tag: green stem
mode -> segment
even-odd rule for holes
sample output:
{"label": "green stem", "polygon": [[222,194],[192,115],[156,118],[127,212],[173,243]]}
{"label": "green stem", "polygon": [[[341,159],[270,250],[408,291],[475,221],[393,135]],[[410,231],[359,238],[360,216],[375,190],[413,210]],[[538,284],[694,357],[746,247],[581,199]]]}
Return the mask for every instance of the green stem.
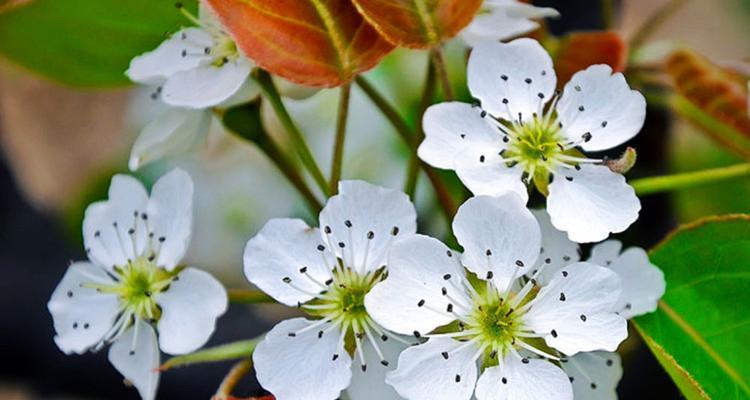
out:
{"label": "green stem", "polygon": [[276,303],[276,302],[273,298],[262,292],[258,291],[247,290],[237,289],[229,289],[228,292],[229,299],[231,303],[246,304],[253,304]]}
{"label": "green stem", "polygon": [[[355,81],[370,99],[389,121],[402,139],[409,147],[412,155],[416,155],[418,143],[414,139],[414,133],[405,121],[392,105],[362,76],[358,76]],[[455,201],[445,185],[434,169],[433,169],[420,160],[419,164],[421,168],[425,173],[430,181],[436,193],[438,201],[446,217],[451,221],[456,211]]]}
{"label": "green stem", "polygon": [[443,94],[446,101],[452,101],[455,97],[448,73],[447,67],[442,46],[436,46],[431,51],[431,57],[434,63],[437,74],[440,78],[443,90]]}
{"label": "green stem", "polygon": [[212,400],[226,400],[233,399],[232,393],[239,382],[252,368],[252,360],[248,358],[236,363],[231,369],[222,382]]}
{"label": "green stem", "polygon": [[336,128],[336,130],[329,188],[329,193],[333,196],[337,191],[338,183],[341,178],[346,132],[347,119],[349,109],[351,86],[349,82],[340,87],[340,96]]}
{"label": "green stem", "polygon": [[[421,99],[418,110],[417,130],[415,135],[413,135],[413,142],[410,148],[417,148],[419,144],[423,140],[424,136],[422,121],[425,112],[434,99],[435,91],[435,69],[434,64],[431,59],[428,65],[428,69]],[[420,163],[418,155],[413,151],[409,161],[406,180],[404,188],[404,192],[413,199],[415,193]]]}
{"label": "green stem", "polygon": [[643,178],[631,181],[630,183],[635,189],[637,194],[642,195],[646,195],[677,190],[686,189],[722,181],[747,177],[750,178],[750,163],[744,163],[731,166],[705,170],[664,176]]}
{"label": "green stem", "polygon": [[235,342],[205,349],[189,354],[172,357],[159,367],[159,370],[163,372],[175,367],[180,367],[198,363],[205,363],[241,359],[250,357],[254,351],[257,345],[265,336],[264,334],[252,339]]}
{"label": "green stem", "polygon": [[677,11],[690,0],[672,0],[660,8],[644,21],[641,24],[634,34],[631,37],[630,42],[631,54],[634,54],[645,41],[672,16]]}
{"label": "green stem", "polygon": [[259,84],[266,98],[272,106],[277,116],[289,135],[293,145],[297,151],[303,164],[311,175],[323,193],[328,195],[328,185],[325,178],[318,165],[304,137],[299,129],[292,119],[282,101],[279,93],[271,78],[269,73],[261,69],[257,69],[254,74],[255,78]]}

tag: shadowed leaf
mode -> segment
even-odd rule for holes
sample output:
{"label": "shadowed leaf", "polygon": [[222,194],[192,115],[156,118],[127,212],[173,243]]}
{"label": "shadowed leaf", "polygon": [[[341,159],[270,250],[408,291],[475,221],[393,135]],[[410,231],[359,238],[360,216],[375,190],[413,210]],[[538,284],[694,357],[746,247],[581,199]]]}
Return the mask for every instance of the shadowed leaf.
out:
{"label": "shadowed leaf", "polygon": [[375,26],[388,40],[398,45],[411,48],[427,48],[432,47],[454,36],[470,23],[481,6],[482,0],[353,0],[357,7],[371,24]]}

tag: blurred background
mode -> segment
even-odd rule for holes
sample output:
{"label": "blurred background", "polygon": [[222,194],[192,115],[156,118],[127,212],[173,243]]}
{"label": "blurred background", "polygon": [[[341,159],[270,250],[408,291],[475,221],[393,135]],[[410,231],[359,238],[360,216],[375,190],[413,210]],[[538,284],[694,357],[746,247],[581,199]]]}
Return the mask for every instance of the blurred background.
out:
{"label": "blurred background", "polygon": [[[56,58],[46,55],[48,45],[61,45],[49,33],[34,34],[41,26],[27,26],[28,38],[15,37],[2,15],[35,0],[0,0],[0,274],[0,399],[136,399],[138,393],[122,384],[122,377],[107,363],[106,352],[66,357],[53,343],[54,330],[45,304],[71,260],[85,259],[79,229],[86,204],[104,197],[111,174],[126,171],[128,153],[136,135],[154,112],[145,90],[129,87],[77,89],[31,73],[13,56],[20,47],[32,46],[38,60],[56,69]],[[175,164],[188,169],[196,183],[195,227],[188,262],[214,273],[230,288],[248,288],[241,271],[242,246],[269,218],[297,216],[313,220],[294,190],[258,149],[224,132],[216,125],[205,145],[186,155],[147,167],[138,174],[146,183]],[[717,65],[747,77],[750,29],[750,0],[694,0],[686,2],[648,37],[648,43],[630,58],[639,60],[633,68],[649,68],[677,48],[685,48]],[[742,156],[687,121],[659,108],[659,89],[655,89],[645,128],[633,143],[640,156],[630,178],[728,165],[742,161]],[[631,245],[651,247],[678,223],[691,221],[705,215],[750,211],[750,183],[746,180],[729,186],[717,185],[643,198],[642,218],[620,239]],[[400,188],[409,153],[390,126],[358,90],[354,90],[343,175]],[[560,10],[562,18],[549,21],[549,29],[554,35],[604,28],[606,23],[627,40],[668,0],[597,1],[593,0],[534,1]],[[625,372],[620,388],[620,399],[654,398],[667,399],[680,398],[676,387],[634,333],[621,348]],[[418,104],[427,59],[425,53],[398,49],[368,76],[405,110]],[[287,100],[287,105],[306,133],[319,160],[329,160],[337,97],[337,92],[328,89],[303,100]],[[210,398],[231,364],[217,363],[171,370],[163,375],[158,398]],[[253,337],[267,329],[287,312],[275,306],[249,307],[234,305],[220,321],[211,345]],[[420,231],[444,236],[446,225],[436,211],[428,185],[419,185],[416,200],[421,213]],[[449,46],[449,62],[457,87],[463,83],[464,48],[457,44]],[[238,388],[237,393],[248,396],[263,394],[250,376]],[[92,26],[61,25],[63,37],[79,30],[95,36]],[[263,114],[269,130],[279,129],[268,112]],[[89,60],[87,74],[96,75],[98,60]],[[75,0],[69,7],[86,7],[86,1]],[[601,5],[614,7],[610,15]],[[660,84],[643,80],[640,85]]]}

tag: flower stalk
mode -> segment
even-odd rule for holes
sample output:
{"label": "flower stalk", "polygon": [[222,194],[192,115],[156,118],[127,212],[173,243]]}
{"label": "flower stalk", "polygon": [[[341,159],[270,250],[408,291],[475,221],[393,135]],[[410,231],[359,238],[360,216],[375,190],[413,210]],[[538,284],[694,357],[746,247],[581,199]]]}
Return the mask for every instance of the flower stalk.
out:
{"label": "flower stalk", "polygon": [[332,196],[336,193],[339,182],[341,178],[347,124],[347,120],[350,102],[351,84],[347,83],[341,86],[335,137],[331,170],[331,175],[329,185],[329,192]]}
{"label": "flower stalk", "polygon": [[159,367],[159,370],[163,372],[176,367],[180,367],[198,363],[206,363],[248,358],[252,355],[257,345],[265,336],[265,333],[257,337],[252,339],[234,342],[209,348],[192,353],[184,355],[173,357]]}
{"label": "flower stalk", "polygon": [[[389,121],[402,139],[409,147],[412,154],[416,156],[418,143],[413,139],[414,133],[403,118],[387,100],[362,76],[358,76],[355,80],[357,84]],[[436,193],[437,198],[443,212],[450,221],[456,211],[456,206],[455,201],[444,183],[436,172],[422,161],[418,163],[430,181]]]}
{"label": "flower stalk", "polygon": [[329,191],[328,184],[309,147],[302,133],[292,119],[288,111],[282,102],[281,97],[268,72],[258,69],[252,74],[259,84],[265,96],[273,108],[280,121],[285,128],[294,146],[298,153],[303,164],[311,175],[320,189],[324,194],[329,195]]}
{"label": "flower stalk", "polygon": [[231,303],[242,304],[253,304],[276,303],[276,301],[271,297],[263,292],[257,291],[237,289],[229,289],[228,292],[229,299]]}
{"label": "flower stalk", "polygon": [[700,171],[653,177],[643,178],[631,181],[631,185],[635,188],[637,195],[647,195],[691,188],[733,179],[746,178],[750,177],[750,163],[743,163],[732,166],[717,168]]}
{"label": "flower stalk", "polygon": [[[413,141],[412,148],[417,148],[423,139],[424,135],[422,124],[422,120],[424,113],[432,102],[434,98],[436,86],[436,69],[433,61],[428,62],[428,69],[423,91],[419,107],[416,133],[413,137]],[[407,179],[404,188],[404,192],[408,195],[413,198],[416,188],[420,163],[418,155],[413,151],[409,161],[407,173]]]}
{"label": "flower stalk", "polygon": [[445,59],[442,47],[437,45],[435,48],[431,50],[431,58],[434,63],[437,75],[440,79],[443,91],[443,95],[446,101],[452,101],[455,97],[448,73]]}

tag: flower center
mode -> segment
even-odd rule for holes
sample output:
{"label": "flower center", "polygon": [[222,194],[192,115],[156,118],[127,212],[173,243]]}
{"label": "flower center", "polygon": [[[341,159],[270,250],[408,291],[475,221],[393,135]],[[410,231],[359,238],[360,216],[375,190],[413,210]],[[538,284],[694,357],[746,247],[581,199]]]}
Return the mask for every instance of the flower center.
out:
{"label": "flower center", "polygon": [[113,285],[85,285],[94,288],[103,293],[113,293],[118,295],[123,313],[148,321],[157,321],[161,315],[161,311],[155,300],[156,295],[166,290],[178,272],[168,272],[162,268],[157,267],[148,257],[141,256],[122,267],[115,267],[114,274],[117,280]]}

